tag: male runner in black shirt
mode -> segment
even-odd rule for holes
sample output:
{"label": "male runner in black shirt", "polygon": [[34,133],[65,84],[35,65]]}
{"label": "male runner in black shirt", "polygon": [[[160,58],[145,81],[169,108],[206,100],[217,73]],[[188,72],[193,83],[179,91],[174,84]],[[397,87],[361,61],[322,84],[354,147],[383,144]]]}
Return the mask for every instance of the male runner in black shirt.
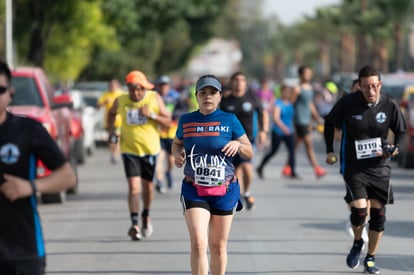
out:
{"label": "male runner in black shirt", "polygon": [[[362,247],[364,242],[361,236],[367,214],[367,201],[370,201],[368,251],[364,261],[364,273],[379,274],[379,269],[375,264],[375,256],[384,230],[385,216],[385,204],[393,204],[393,195],[390,183],[390,174],[391,170],[388,159],[398,153],[397,143],[400,136],[406,129],[406,123],[397,104],[386,95],[381,94],[381,85],[380,74],[374,67],[366,66],[359,71],[359,78],[360,91],[345,96],[338,101],[325,119],[325,128],[324,132],[327,152],[327,164],[334,164],[337,160],[333,147],[334,128],[341,129],[342,133],[340,160],[341,171],[346,184],[346,194],[345,199],[351,206],[350,220],[354,234],[354,243],[346,259],[347,265],[351,268],[357,268]],[[386,140],[390,129],[396,135],[393,143]]]}
{"label": "male runner in black shirt", "polygon": [[[57,146],[55,142],[41,124],[31,119],[15,116],[7,111],[7,107],[12,98],[11,73],[6,63],[0,61],[0,223],[0,275],[40,275],[45,273],[45,250],[41,227],[36,205],[36,191],[43,193],[53,193],[73,187],[75,183],[75,176],[70,166]],[[50,176],[40,179],[36,179],[36,162],[38,158],[53,172]]]}
{"label": "male runner in black shirt", "polygon": [[[263,110],[261,100],[247,89],[247,79],[245,74],[241,72],[236,72],[231,76],[230,83],[231,89],[230,94],[223,96],[220,107],[223,111],[234,113],[240,121],[251,143],[254,144],[258,131],[258,141],[259,145],[263,145],[266,140],[269,126],[267,111]],[[236,174],[240,182],[247,209],[249,210],[253,208],[255,202],[250,190],[254,175],[251,160],[246,160],[237,155],[234,159],[234,164],[236,168]]]}

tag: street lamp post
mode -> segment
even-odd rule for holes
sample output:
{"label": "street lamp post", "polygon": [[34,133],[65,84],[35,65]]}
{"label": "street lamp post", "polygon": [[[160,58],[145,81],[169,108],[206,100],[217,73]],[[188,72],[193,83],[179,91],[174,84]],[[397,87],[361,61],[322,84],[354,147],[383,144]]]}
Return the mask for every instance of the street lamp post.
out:
{"label": "street lamp post", "polygon": [[12,0],[5,0],[6,6],[6,22],[5,27],[6,35],[6,60],[9,66],[12,68],[14,67],[13,58],[13,40],[12,29],[13,31],[12,22]]}

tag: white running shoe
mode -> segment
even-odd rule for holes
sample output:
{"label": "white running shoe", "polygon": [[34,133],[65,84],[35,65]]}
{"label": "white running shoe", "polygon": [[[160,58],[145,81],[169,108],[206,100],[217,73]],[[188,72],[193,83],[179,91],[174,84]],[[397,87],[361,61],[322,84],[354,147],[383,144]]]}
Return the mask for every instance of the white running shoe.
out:
{"label": "white running shoe", "polygon": [[368,233],[368,225],[365,225],[363,230],[362,233],[362,239],[364,240],[364,244],[366,243],[367,245],[369,240]]}
{"label": "white running shoe", "polygon": [[352,238],[354,238],[354,234],[353,231],[349,218],[346,220],[345,229],[348,235]]}
{"label": "white running shoe", "polygon": [[147,219],[143,218],[142,221],[142,236],[146,238],[151,236],[153,232],[153,227],[151,222],[150,217],[145,218]]}
{"label": "white running shoe", "polygon": [[[368,233],[368,224],[366,224],[362,232],[362,239],[364,240],[364,244],[361,250],[364,250],[366,243],[367,245],[369,240]],[[354,238],[354,233],[349,219],[347,219],[346,222],[345,229],[348,235],[352,238]]]}

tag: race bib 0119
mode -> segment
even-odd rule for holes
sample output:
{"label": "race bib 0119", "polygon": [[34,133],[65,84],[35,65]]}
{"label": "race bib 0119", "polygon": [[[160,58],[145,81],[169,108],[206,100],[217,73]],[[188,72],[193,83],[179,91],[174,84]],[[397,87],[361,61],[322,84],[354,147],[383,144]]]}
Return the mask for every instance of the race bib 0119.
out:
{"label": "race bib 0119", "polygon": [[370,138],[372,139],[356,140],[355,143],[356,155],[357,159],[364,159],[378,157],[382,155],[382,146],[381,139],[379,138]]}

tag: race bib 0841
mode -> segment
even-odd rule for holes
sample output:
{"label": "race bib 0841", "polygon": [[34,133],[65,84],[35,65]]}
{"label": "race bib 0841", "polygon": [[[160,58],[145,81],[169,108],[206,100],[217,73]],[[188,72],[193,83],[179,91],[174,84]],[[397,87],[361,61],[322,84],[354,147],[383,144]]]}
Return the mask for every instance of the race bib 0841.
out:
{"label": "race bib 0841", "polygon": [[207,186],[219,186],[225,183],[225,167],[223,166],[209,166],[205,167],[198,167],[195,169],[194,180],[195,184]]}

